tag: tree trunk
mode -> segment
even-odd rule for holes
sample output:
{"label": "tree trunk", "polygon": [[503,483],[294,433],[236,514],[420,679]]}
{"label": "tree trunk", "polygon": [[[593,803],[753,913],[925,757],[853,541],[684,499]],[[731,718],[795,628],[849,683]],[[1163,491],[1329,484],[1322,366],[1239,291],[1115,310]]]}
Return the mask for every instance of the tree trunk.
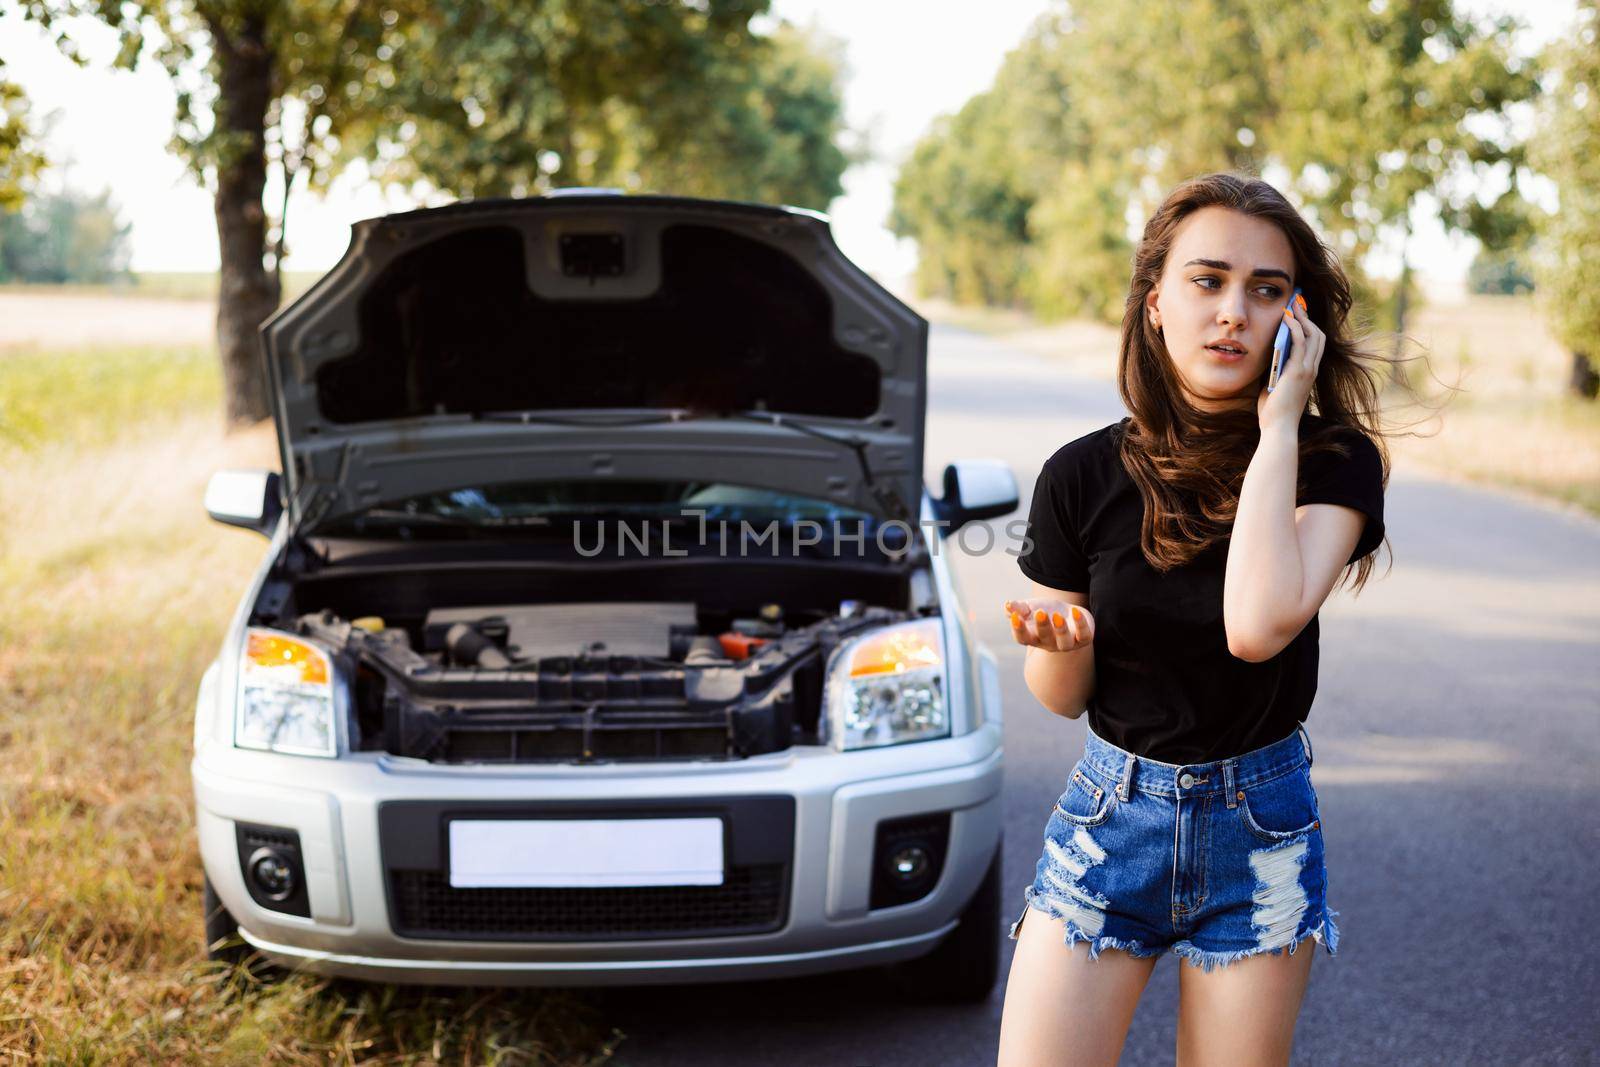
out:
{"label": "tree trunk", "polygon": [[1401,249],[1401,266],[1394,306],[1395,361],[1391,363],[1392,376],[1396,384],[1404,385],[1408,379],[1406,367],[1399,361],[1403,354],[1404,334],[1408,309],[1408,293],[1410,281],[1410,271],[1406,253],[1409,240],[1409,226],[1407,226]]}
{"label": "tree trunk", "polygon": [[265,37],[264,19],[249,14],[232,27],[213,21],[210,26],[218,72],[217,131],[222,147],[216,169],[215,211],[219,241],[220,264],[217,340],[223,368],[228,423],[254,422],[270,415],[265,373],[257,332],[261,323],[277,309],[280,295],[277,277],[265,267],[267,221],[262,199],[266,179],[265,120],[272,93],[272,54]]}
{"label": "tree trunk", "polygon": [[1593,365],[1587,353],[1580,351],[1574,351],[1569,383],[1569,390],[1573,395],[1590,400],[1595,400],[1600,393],[1600,374]]}

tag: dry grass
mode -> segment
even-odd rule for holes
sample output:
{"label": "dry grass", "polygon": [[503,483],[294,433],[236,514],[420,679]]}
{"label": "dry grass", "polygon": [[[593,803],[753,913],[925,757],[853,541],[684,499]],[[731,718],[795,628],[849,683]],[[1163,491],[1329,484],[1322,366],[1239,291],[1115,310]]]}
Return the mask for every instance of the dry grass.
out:
{"label": "dry grass", "polygon": [[[18,351],[57,350],[72,348],[121,348],[125,346],[196,346],[210,349],[215,339],[217,275],[184,273],[143,275],[121,284],[100,285],[0,283],[0,360]],[[321,276],[318,272],[291,272],[284,278],[284,304],[296,298]]]}
{"label": "dry grass", "polygon": [[[1416,428],[1427,437],[1396,439],[1392,445],[1395,456],[1444,477],[1517,490],[1600,514],[1600,402],[1584,400],[1566,392],[1571,356],[1546,329],[1538,302],[1530,296],[1471,296],[1463,303],[1423,307],[1406,330],[1428,358],[1430,377],[1418,364],[1411,380],[1441,411]],[[1422,418],[1424,411],[1406,417]]]}
{"label": "dry grass", "polygon": [[[0,614],[0,907],[0,1061],[59,1063],[453,1063],[590,1064],[608,1061],[622,1035],[605,1030],[588,994],[563,991],[438,991],[359,986],[298,976],[270,984],[205,960],[201,942],[200,870],[189,780],[193,702],[199,675],[216,650],[226,619],[266,544],[258,536],[209,523],[199,506],[205,480],[217,466],[274,464],[271,426],[226,436],[206,391],[150,414],[140,404],[171,386],[161,360],[104,353],[70,356],[91,386],[58,393],[60,404],[97,403],[98,419],[86,421],[37,397],[33,408],[52,432],[0,441],[0,579],[7,610]],[[0,376],[0,406],[17,407],[20,378]]]}
{"label": "dry grass", "polygon": [[[101,284],[58,284],[8,283],[0,285],[0,293],[41,293],[48,292],[83,295],[99,295],[123,298],[215,301],[220,279],[215,272],[142,272],[116,282]],[[325,273],[320,271],[286,271],[283,280],[284,299],[294,299]]]}
{"label": "dry grass", "polygon": [[[1433,476],[1514,490],[1600,516],[1600,402],[1585,401],[1564,393],[1571,357],[1545,329],[1539,306],[1532,296],[1473,296],[1462,302],[1423,306],[1408,320],[1405,356],[1425,355],[1427,361],[1410,364],[1413,386],[1421,392],[1427,408],[1402,408],[1403,394],[1395,390],[1384,415],[1389,449],[1396,465],[1419,469]],[[1021,312],[956,306],[939,300],[915,300],[918,310],[935,321],[990,334],[1017,348],[1057,358],[1075,373],[1114,382],[1119,341],[1117,330],[1098,324],[1079,322],[1044,324]]]}
{"label": "dry grass", "polygon": [[1531,296],[1472,295],[1460,303],[1441,303],[1423,306],[1408,321],[1407,332],[1424,347],[1442,379],[1453,382],[1459,372],[1461,387],[1481,397],[1559,394],[1566,382],[1571,356],[1546,329],[1540,304]]}

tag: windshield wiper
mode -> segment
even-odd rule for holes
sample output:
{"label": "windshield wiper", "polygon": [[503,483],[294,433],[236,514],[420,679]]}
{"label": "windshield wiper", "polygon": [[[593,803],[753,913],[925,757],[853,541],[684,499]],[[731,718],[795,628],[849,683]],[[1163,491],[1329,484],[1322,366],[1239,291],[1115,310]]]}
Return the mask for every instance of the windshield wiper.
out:
{"label": "windshield wiper", "polygon": [[725,417],[742,418],[785,428],[850,448],[854,453],[861,469],[863,478],[869,492],[893,518],[905,520],[909,517],[909,510],[897,491],[892,485],[876,483],[867,456],[868,440],[858,435],[842,436],[819,429],[807,423],[779,413],[760,411],[727,412]]}
{"label": "windshield wiper", "polygon": [[411,526],[435,529],[457,529],[467,531],[486,531],[510,528],[552,530],[553,524],[545,516],[488,516],[481,518],[425,512],[415,512],[386,508],[373,508],[344,518],[333,528],[338,531],[364,532],[369,526],[374,529],[389,529]]}
{"label": "windshield wiper", "polygon": [[436,512],[415,512],[393,509],[376,508],[361,513],[362,517],[370,517],[401,520],[419,520],[432,524],[470,526],[523,526],[550,525],[550,519],[541,515],[486,515],[479,517],[464,515],[453,515]]}

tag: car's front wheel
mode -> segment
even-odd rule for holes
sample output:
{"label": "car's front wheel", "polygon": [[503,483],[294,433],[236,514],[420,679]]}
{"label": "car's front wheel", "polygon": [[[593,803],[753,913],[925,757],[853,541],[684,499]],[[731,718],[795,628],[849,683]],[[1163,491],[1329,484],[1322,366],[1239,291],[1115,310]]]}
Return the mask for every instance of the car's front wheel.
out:
{"label": "car's front wheel", "polygon": [[240,937],[236,921],[217,895],[208,876],[203,875],[203,909],[206,950],[209,959],[234,965],[244,962],[251,953],[251,949]]}
{"label": "car's front wheel", "polygon": [[978,890],[960,918],[957,926],[930,955],[898,965],[902,979],[908,988],[922,999],[950,1003],[969,1003],[982,1001],[989,997],[998,976],[1000,952],[1001,849],[997,846],[993,859]]}
{"label": "car's front wheel", "polygon": [[208,876],[203,875],[203,913],[207,955],[209,959],[236,967],[242,966],[248,975],[257,981],[271,981],[285,973],[282,968],[270,962],[240,937],[238,924],[216,893]]}

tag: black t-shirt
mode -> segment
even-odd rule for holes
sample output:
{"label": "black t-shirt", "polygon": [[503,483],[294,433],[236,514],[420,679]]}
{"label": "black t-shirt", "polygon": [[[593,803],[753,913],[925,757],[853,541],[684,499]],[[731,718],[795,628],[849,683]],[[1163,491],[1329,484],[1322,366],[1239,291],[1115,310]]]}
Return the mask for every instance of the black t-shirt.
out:
{"label": "black t-shirt", "polygon": [[[1120,438],[1130,418],[1062,445],[1044,464],[1034,490],[1029,519],[1032,546],[1017,560],[1024,575],[1054,589],[1087,593],[1097,629],[1093,647],[1097,683],[1087,706],[1090,726],[1096,734],[1137,755],[1173,764],[1206,762],[1241,754],[1288,737],[1308,714],[1317,687],[1319,624],[1315,616],[1277,656],[1259,664],[1240,659],[1228,652],[1223,615],[1223,590],[1228,541],[1225,537],[1185,565],[1163,574],[1151,567],[1139,546],[1143,501],[1119,457]],[[1351,430],[1345,438],[1353,454],[1319,453],[1304,458],[1306,487],[1295,502],[1344,504],[1362,511],[1368,518],[1349,563],[1356,562],[1381,544],[1384,529],[1381,455],[1368,435]],[[1311,413],[1301,415],[1300,438],[1327,421]]]}

